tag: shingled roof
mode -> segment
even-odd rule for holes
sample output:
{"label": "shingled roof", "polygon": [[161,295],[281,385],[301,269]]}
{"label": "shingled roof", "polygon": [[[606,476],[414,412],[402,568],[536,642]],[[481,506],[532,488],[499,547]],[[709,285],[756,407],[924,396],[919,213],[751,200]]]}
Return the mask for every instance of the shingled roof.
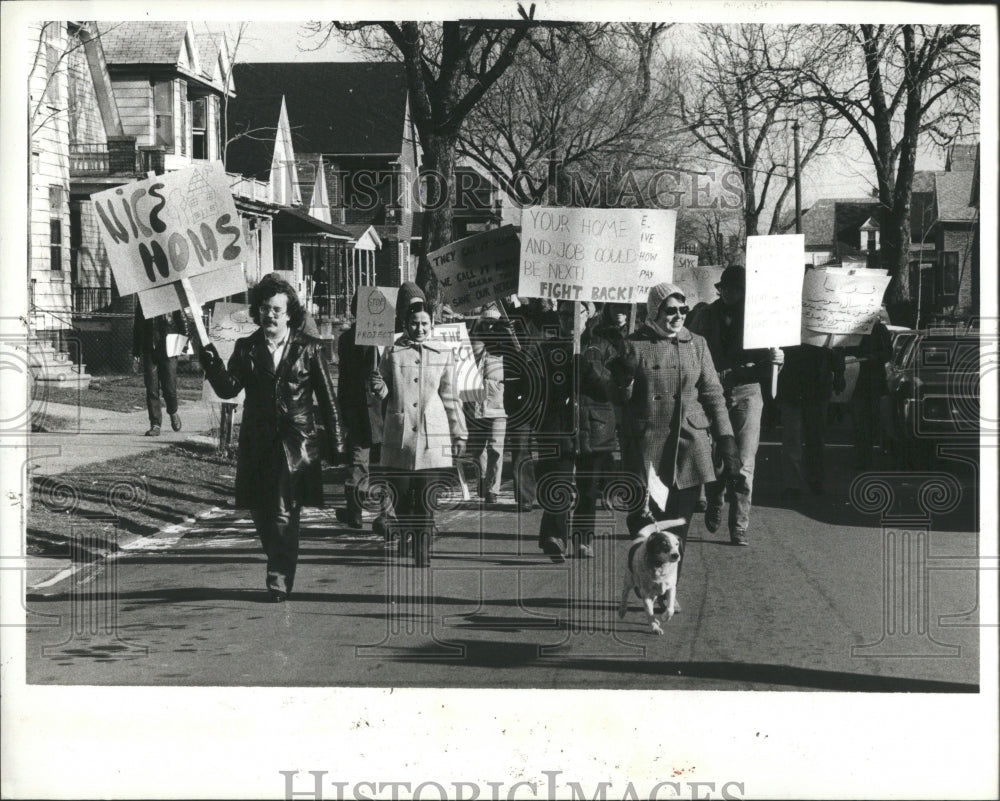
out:
{"label": "shingled roof", "polygon": [[176,65],[180,63],[184,39],[190,23],[182,21],[135,21],[115,22],[97,22],[100,32],[106,60],[109,65],[141,64]]}
{"label": "shingled roof", "polygon": [[848,244],[855,248],[859,246],[858,231],[867,218],[877,213],[879,206],[878,200],[870,198],[824,198],[816,201],[803,215],[802,224],[806,247],[831,248],[838,242]]}
{"label": "shingled roof", "polygon": [[295,152],[348,156],[396,156],[402,152],[407,92],[405,68],[399,63],[335,62],[310,62],[306,63],[247,63],[234,65],[234,81],[239,97],[229,105],[229,137],[243,131],[258,131],[256,138],[243,137],[232,142],[227,151],[227,170],[263,176],[269,170],[281,98],[285,97]]}

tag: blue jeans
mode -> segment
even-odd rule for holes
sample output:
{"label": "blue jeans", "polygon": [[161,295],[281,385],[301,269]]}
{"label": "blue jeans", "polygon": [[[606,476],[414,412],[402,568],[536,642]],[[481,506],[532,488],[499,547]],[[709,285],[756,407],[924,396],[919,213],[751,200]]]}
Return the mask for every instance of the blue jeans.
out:
{"label": "blue jeans", "polygon": [[[758,383],[736,385],[725,393],[728,412],[742,463],[741,480],[734,483],[731,494],[728,523],[731,535],[738,531],[746,532],[748,528],[756,456],[759,444],[763,403],[761,388]],[[706,485],[706,496],[709,510],[723,508],[726,482],[717,481]]]}

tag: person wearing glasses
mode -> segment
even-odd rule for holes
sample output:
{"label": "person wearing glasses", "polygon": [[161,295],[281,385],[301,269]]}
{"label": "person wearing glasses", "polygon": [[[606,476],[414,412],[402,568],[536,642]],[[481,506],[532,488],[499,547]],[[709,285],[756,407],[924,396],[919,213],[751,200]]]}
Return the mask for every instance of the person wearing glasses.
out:
{"label": "person wearing glasses", "polygon": [[249,509],[267,560],[265,583],[271,602],[284,602],[292,592],[297,566],[301,506],[322,507],[321,439],[313,407],[313,397],[318,404],[326,447],[325,454],[335,464],[343,452],[339,415],[329,369],[319,341],[302,330],[306,314],[293,287],[274,273],[265,276],[249,293],[250,314],[259,330],[237,341],[227,367],[211,343],[201,343],[200,357],[207,379],[219,398],[231,398],[246,391],[238,448],[235,493],[235,507]]}
{"label": "person wearing glasses", "polygon": [[746,269],[739,266],[728,266],[716,286],[721,295],[691,323],[692,330],[706,339],[725,394],[726,405],[738,446],[742,468],[738,479],[725,481],[721,480],[706,485],[705,528],[713,534],[721,525],[727,486],[731,495],[728,520],[730,540],[733,545],[745,546],[749,544],[748,531],[756,456],[759,444],[762,411],[764,404],[761,384],[770,380],[771,365],[782,365],[785,353],[779,348],[743,349],[744,300],[746,283]]}
{"label": "person wearing glasses", "polygon": [[[706,341],[684,327],[688,309],[683,291],[674,284],[662,283],[651,288],[646,303],[646,320],[628,339],[624,353],[609,360],[609,370],[624,400],[624,416],[632,442],[627,450],[628,470],[647,490],[643,504],[631,510],[626,521],[632,537],[651,522],[683,518],[684,523],[672,531],[685,543],[701,484],[716,480],[711,434],[723,457],[725,476],[737,475],[741,466],[722,390]],[[669,492],[662,508],[647,489],[654,476]]]}

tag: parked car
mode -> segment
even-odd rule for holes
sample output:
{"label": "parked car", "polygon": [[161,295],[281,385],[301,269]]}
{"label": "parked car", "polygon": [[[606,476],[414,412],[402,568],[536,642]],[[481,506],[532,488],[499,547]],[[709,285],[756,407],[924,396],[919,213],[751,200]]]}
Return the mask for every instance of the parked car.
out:
{"label": "parked car", "polygon": [[892,359],[887,366],[888,393],[882,400],[880,425],[883,449],[891,454],[898,465],[911,468],[928,465],[934,459],[937,444],[943,441],[954,442],[978,440],[979,426],[980,339],[976,334],[944,332],[933,330],[897,336]]}

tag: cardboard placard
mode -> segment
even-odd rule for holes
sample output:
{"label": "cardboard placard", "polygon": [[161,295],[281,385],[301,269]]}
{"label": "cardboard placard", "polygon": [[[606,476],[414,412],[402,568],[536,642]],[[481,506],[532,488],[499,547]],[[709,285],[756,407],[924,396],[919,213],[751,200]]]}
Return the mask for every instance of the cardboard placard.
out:
{"label": "cardboard placard", "polygon": [[[715,286],[721,278],[724,267],[716,265],[697,266],[697,257],[686,254],[675,254],[673,283],[679,286],[684,292],[687,305],[692,307],[701,302],[710,304],[718,298],[718,291]],[[689,261],[693,259],[694,265]]]}
{"label": "cardboard placard", "polygon": [[873,271],[861,271],[853,272],[810,269],[806,273],[801,292],[802,305],[801,326],[803,330],[828,334],[854,335],[870,333],[874,324],[878,319],[884,294],[891,278]]}
{"label": "cardboard placard", "polygon": [[[234,350],[236,340],[251,335],[258,327],[251,318],[246,304],[224,303],[216,303],[212,312],[211,322],[207,330],[210,340],[215,346],[224,363],[228,364]],[[207,380],[203,383],[202,400],[209,403],[241,403],[245,397],[243,392],[234,398],[222,399],[217,396]]]}
{"label": "cardboard placard", "polygon": [[802,317],[802,292],[805,254],[803,234],[776,236],[747,236],[746,267],[746,281],[743,347],[747,349],[800,345]]}
{"label": "cardboard placard", "polygon": [[[240,220],[229,187],[230,182],[221,162],[205,162],[178,171],[130,183],[92,196],[101,237],[120,295],[124,296],[170,284],[183,277],[194,278],[205,273],[242,264],[248,257]],[[202,302],[213,299],[202,294],[199,298]],[[153,316],[142,304],[147,317]]]}
{"label": "cardboard placard", "polygon": [[518,295],[556,300],[633,303],[645,303],[650,286],[672,279],[676,211],[670,210],[537,207],[523,209]]}
{"label": "cardboard placard", "polygon": [[372,286],[359,286],[358,293],[355,345],[384,346],[391,345],[396,339],[395,327],[396,307],[398,288],[392,288]]}
{"label": "cardboard placard", "polygon": [[[237,295],[247,291],[247,284],[242,264],[237,263],[189,278],[199,303]],[[181,297],[180,283],[176,281],[167,284],[140,291],[138,295],[143,314],[148,319],[160,315],[183,309],[186,304]]]}
{"label": "cardboard placard", "polygon": [[445,246],[428,254],[427,258],[439,282],[443,302],[456,312],[467,312],[501,298],[515,294],[518,289],[520,242],[514,226],[509,225],[468,237]]}
{"label": "cardboard placard", "polygon": [[463,401],[475,402],[485,399],[485,388],[479,366],[476,360],[466,326],[463,322],[437,324],[433,327],[430,340],[445,344],[450,347],[454,355],[456,364],[456,378],[459,398]]}

